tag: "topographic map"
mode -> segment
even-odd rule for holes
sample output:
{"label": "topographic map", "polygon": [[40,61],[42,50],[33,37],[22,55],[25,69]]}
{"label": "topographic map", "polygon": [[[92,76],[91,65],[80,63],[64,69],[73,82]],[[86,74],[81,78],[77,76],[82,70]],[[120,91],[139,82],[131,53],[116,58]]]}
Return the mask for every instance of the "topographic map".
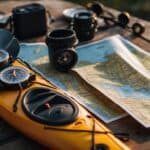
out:
{"label": "topographic map", "polygon": [[111,37],[103,40],[77,47],[77,52],[79,57],[79,61],[77,65],[70,73],[66,74],[61,73],[56,71],[50,64],[48,57],[48,50],[45,44],[42,43],[32,44],[21,43],[21,50],[19,55],[22,59],[30,64],[51,82],[58,86],[76,98],[80,104],[81,104],[85,107],[91,112],[106,123],[113,121],[127,115],[125,111],[127,112],[143,125],[146,127],[150,127],[150,78],[149,74],[150,68],[150,54],[145,52],[128,41],[118,35]]}
{"label": "topographic map", "polygon": [[109,38],[102,41],[98,41],[94,43],[82,46],[78,48],[79,60],[78,66],[74,70],[83,80],[95,88],[100,92],[107,96],[108,98],[121,107],[138,121],[144,126],[148,128],[150,127],[150,54],[146,52],[135,46],[119,36],[116,36]]}
{"label": "topographic map", "polygon": [[33,43],[29,44],[25,43],[22,43],[20,52],[19,57],[31,65],[32,65],[32,68],[39,72],[41,74],[47,79],[54,84],[67,92],[72,96],[74,96],[79,103],[81,104],[91,112],[106,123],[109,123],[113,121],[121,118],[127,115],[122,109],[112,102],[98,91],[94,89],[85,82],[71,72],[67,74],[64,74],[56,71],[50,64],[48,57],[48,51],[47,46],[43,43]]}

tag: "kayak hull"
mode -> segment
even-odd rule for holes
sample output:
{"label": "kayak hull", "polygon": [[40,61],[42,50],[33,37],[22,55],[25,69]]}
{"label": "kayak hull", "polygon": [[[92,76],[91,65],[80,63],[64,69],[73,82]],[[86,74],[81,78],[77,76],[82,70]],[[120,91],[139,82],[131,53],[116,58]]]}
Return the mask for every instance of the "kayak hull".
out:
{"label": "kayak hull", "polygon": [[[93,131],[93,123],[95,126],[95,131],[103,132],[101,134],[99,133],[95,133],[94,136],[94,141],[95,145],[98,144],[104,144],[108,146],[110,150],[129,150],[129,148],[123,144],[123,143],[110,133],[105,134],[104,132],[112,132],[106,128],[102,123],[95,118],[73,98],[62,90],[56,87],[52,84],[47,81],[41,76],[38,74],[36,74],[36,82],[39,82],[48,86],[51,87],[51,90],[55,91],[63,95],[68,97],[77,104],[77,105],[79,109],[79,113],[77,119],[73,122],[65,125],[59,126],[52,126],[45,124],[40,123],[29,118],[23,110],[22,103],[22,98],[26,92],[30,89],[37,87],[42,87],[41,85],[37,84],[33,84],[29,87],[23,90],[21,94],[21,97],[18,103],[18,107],[17,112],[13,112],[13,105],[15,102],[17,95],[19,91],[15,90],[12,90],[0,91],[0,116],[10,124],[18,130],[32,139],[45,146],[51,149],[56,150],[89,150],[91,149],[92,137],[92,132],[79,132],[69,131],[72,130],[80,130]],[[28,70],[29,72],[34,73],[34,72],[21,62],[17,60],[18,61],[15,61],[13,65],[22,67]]]}

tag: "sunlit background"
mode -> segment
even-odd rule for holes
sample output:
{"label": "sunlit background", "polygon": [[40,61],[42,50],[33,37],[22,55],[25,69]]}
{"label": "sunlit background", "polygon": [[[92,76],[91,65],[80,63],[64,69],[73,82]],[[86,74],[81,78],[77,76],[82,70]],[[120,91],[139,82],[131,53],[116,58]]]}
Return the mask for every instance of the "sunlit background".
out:
{"label": "sunlit background", "polygon": [[[150,0],[98,0],[101,2],[105,5],[122,11],[127,11],[133,15],[147,20],[150,20]],[[66,1],[70,1],[84,5],[86,5],[88,2],[92,2],[92,0],[68,0]]]}

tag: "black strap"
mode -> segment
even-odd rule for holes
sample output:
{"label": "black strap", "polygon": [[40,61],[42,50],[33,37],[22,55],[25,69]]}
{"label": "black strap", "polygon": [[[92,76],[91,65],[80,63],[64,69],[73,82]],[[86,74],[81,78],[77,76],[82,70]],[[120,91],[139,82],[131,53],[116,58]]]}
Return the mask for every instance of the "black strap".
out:
{"label": "black strap", "polygon": [[85,130],[71,129],[57,128],[48,126],[44,126],[44,129],[47,130],[52,130],[66,132],[78,132],[82,133],[80,132],[86,133],[90,133],[91,135],[91,150],[95,150],[95,134],[110,134],[114,135],[121,140],[125,142],[129,140],[129,134],[127,133],[114,133],[110,131],[96,131],[95,128],[96,123],[95,125],[95,120],[91,115],[91,119],[93,120],[93,125],[91,130]]}
{"label": "black strap", "polygon": [[19,100],[20,99],[23,88],[21,84],[17,84],[19,85],[19,91],[17,96],[16,99],[15,103],[13,105],[13,112],[17,112],[18,107],[17,107]]}
{"label": "black strap", "polygon": [[95,150],[95,119],[91,118],[93,119],[93,124],[91,136],[92,136],[91,139],[91,150]]}

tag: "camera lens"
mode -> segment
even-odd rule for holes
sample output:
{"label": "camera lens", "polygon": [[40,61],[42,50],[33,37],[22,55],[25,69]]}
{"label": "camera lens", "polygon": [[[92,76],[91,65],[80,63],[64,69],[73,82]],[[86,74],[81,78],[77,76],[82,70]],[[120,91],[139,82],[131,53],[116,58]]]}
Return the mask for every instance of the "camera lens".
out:
{"label": "camera lens", "polygon": [[75,31],[80,42],[81,41],[86,41],[92,39],[94,37],[95,31],[97,24],[97,20],[95,14],[90,11],[88,12],[84,12],[78,13],[74,16],[73,23],[73,28]]}
{"label": "camera lens", "polygon": [[47,39],[46,37],[46,42],[48,46],[49,54],[49,58],[51,62],[52,65],[59,71],[63,72],[67,72],[73,67],[74,67],[77,62],[78,57],[74,47],[77,45],[78,41],[76,35],[76,34],[73,30],[69,29],[57,29],[48,34]]}

